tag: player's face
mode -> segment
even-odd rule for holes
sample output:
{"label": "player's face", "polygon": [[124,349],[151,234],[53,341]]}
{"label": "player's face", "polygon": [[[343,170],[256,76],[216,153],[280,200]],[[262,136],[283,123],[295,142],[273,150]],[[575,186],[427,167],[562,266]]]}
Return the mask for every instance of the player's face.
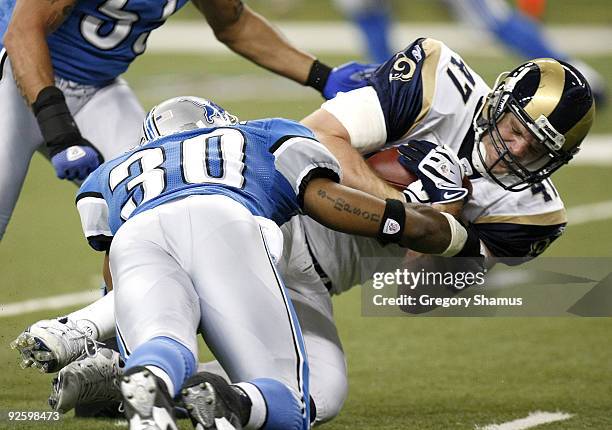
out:
{"label": "player's face", "polygon": [[[499,137],[503,142],[513,157],[524,166],[528,166],[540,159],[545,155],[546,151],[543,145],[539,143],[526,126],[512,113],[506,113],[497,123],[497,129],[499,133]],[[487,133],[483,136],[482,140],[485,150],[485,161],[488,166],[493,166],[491,171],[496,174],[502,175],[510,172],[508,164],[504,159],[496,163],[500,156],[500,145],[495,145],[492,141],[491,135]]]}

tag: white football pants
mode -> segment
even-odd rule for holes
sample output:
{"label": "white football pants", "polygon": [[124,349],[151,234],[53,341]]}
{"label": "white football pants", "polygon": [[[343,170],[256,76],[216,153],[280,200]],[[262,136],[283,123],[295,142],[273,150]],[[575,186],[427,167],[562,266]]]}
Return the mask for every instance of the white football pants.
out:
{"label": "white football pants", "polygon": [[267,242],[256,219],[245,207],[228,197],[217,195],[197,195],[167,203],[134,216],[119,229],[111,245],[110,263],[115,293],[115,311],[118,339],[127,354],[151,338],[165,336],[179,341],[197,355],[197,332],[199,327],[208,346],[233,381],[247,381],[257,378],[272,378],[284,383],[295,392],[297,398],[304,398],[305,354],[299,326],[267,248]]}
{"label": "white football pants", "polygon": [[[56,77],[56,85],[63,91],[69,108],[82,135],[98,149],[106,160],[110,160],[138,143],[141,125],[145,114],[136,97],[125,81],[118,79],[110,85],[100,88],[79,84]],[[47,156],[46,148],[34,115],[17,89],[5,50],[0,50],[0,156],[0,241],[4,234],[22,187],[33,154],[37,149]]]}

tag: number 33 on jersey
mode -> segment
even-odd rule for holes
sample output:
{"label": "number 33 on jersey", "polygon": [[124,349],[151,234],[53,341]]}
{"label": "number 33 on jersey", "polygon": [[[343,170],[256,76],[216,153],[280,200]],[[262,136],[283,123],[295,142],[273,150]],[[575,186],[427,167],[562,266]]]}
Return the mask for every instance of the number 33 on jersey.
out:
{"label": "number 33 on jersey", "polygon": [[225,195],[241,203],[255,215],[271,219],[280,225],[300,210],[302,202],[302,193],[309,180],[322,176],[340,181],[340,168],[338,162],[328,150],[315,139],[311,131],[295,122],[281,119],[269,119],[247,122],[232,127],[205,128],[179,133],[156,139],[100,166],[83,184],[76,199],[83,229],[91,246],[97,250],[107,249],[114,234],[122,224],[135,215],[169,201],[199,194],[218,194]]}

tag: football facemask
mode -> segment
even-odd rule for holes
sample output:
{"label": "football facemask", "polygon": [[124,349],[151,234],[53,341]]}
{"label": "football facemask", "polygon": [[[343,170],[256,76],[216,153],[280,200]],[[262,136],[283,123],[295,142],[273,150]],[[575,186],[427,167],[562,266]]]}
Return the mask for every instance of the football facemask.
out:
{"label": "football facemask", "polygon": [[238,118],[213,102],[202,98],[187,96],[177,97],[164,101],[150,110],[143,123],[141,144],[148,142],[159,137],[200,128],[205,128],[225,126],[230,126],[238,123]]}
{"label": "football facemask", "polygon": [[[573,67],[565,63],[551,59],[539,59],[523,64],[511,72],[499,76],[492,93],[488,96],[474,121],[476,136],[472,159],[475,168],[482,175],[490,178],[505,189],[511,191],[520,191],[542,181],[570,160],[578,152],[580,144],[590,129],[594,115],[594,103],[590,88],[583,76]],[[500,123],[506,115],[513,115],[528,133],[530,141],[534,142],[529,151],[520,157],[513,153],[500,132]]]}

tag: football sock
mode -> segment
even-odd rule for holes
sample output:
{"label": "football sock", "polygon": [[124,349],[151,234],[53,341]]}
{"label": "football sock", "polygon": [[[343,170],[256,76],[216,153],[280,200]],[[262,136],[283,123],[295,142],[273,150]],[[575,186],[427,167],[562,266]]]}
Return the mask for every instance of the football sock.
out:
{"label": "football sock", "polygon": [[[251,381],[251,384],[256,387],[263,397],[267,411],[267,416],[265,420],[264,430],[299,430],[309,428],[309,417],[304,416],[302,408],[303,406],[297,399],[295,393],[284,384],[276,380],[268,378],[259,378]],[[261,406],[258,402],[257,398],[251,398],[252,404],[251,415],[260,414]]]}
{"label": "football sock", "polygon": [[104,340],[114,335],[115,331],[114,308],[114,293],[111,291],[103,297],[97,300],[91,304],[67,315],[70,320],[75,322],[79,327],[94,328],[92,338],[96,340]]}
{"label": "football sock", "polygon": [[[126,362],[125,370],[137,366],[153,366],[158,368],[167,374],[170,380],[170,384],[168,384],[168,390],[172,396],[177,395],[185,380],[195,372],[196,366],[196,361],[194,356],[190,350],[176,340],[166,337],[155,337],[141,345],[129,356]],[[157,374],[153,369],[153,373]]]}

